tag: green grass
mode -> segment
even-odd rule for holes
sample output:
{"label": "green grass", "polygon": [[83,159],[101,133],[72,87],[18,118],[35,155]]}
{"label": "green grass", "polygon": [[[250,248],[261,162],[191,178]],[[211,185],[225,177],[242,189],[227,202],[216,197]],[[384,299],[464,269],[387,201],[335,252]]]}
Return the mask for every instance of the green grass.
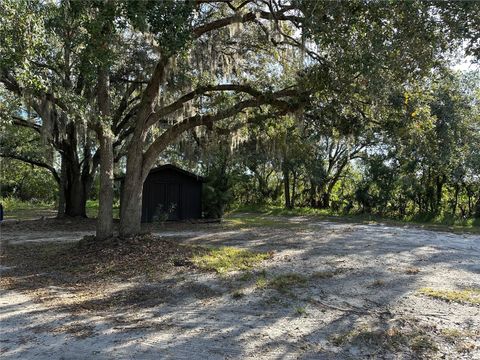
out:
{"label": "green grass", "polygon": [[[86,209],[87,217],[92,218],[96,218],[98,214],[99,207],[99,203],[98,200],[87,200],[86,207]],[[119,202],[115,202],[113,208],[113,218],[115,219],[119,219],[120,215],[119,210],[120,209]]]}
{"label": "green grass", "polygon": [[462,303],[473,304],[480,304],[480,289],[475,289],[453,290],[440,290],[429,288],[423,288],[418,291],[422,294],[433,298],[440,299],[445,301]]}
{"label": "green grass", "polygon": [[0,203],[2,203],[4,210],[4,218],[9,219],[26,220],[39,218],[43,216],[47,217],[56,215],[55,205],[56,204],[42,201],[23,201],[19,199],[11,197],[0,198]]}
{"label": "green grass", "polygon": [[252,269],[261,262],[272,257],[272,253],[260,252],[253,252],[248,250],[231,247],[222,247],[211,249],[205,254],[196,255],[192,258],[192,262],[199,268],[204,270],[213,271],[222,274],[233,271],[243,271]]}
{"label": "green grass", "polygon": [[258,276],[255,282],[256,287],[259,289],[264,289],[266,288],[268,284],[267,275],[265,270],[263,270]]}
{"label": "green grass", "polygon": [[[5,219],[29,220],[33,219],[37,219],[43,216],[46,217],[51,217],[56,216],[57,213],[56,204],[52,202],[36,201],[23,201],[16,198],[7,197],[5,198],[0,198],[0,202],[4,208],[4,215]],[[98,200],[87,200],[86,209],[87,217],[92,218],[96,218],[98,213],[99,205]],[[113,219],[119,219],[119,203],[115,203],[113,209]]]}
{"label": "green grass", "polygon": [[304,316],[308,314],[307,313],[306,308],[301,306],[297,306],[296,308],[295,306],[295,311],[296,315],[300,316]]}

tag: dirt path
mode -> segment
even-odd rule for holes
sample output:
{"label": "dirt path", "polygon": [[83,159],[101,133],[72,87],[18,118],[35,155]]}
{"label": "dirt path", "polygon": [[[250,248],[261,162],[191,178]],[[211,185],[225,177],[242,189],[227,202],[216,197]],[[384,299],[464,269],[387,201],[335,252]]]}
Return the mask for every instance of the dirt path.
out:
{"label": "dirt path", "polygon": [[[197,231],[194,226],[181,232],[161,231],[158,235],[179,237],[184,243],[234,246],[259,251],[274,251],[274,257],[251,274],[234,274],[223,276],[195,271],[184,272],[155,283],[135,282],[119,285],[104,297],[120,297],[126,289],[139,288],[142,292],[158,294],[158,298],[135,307],[110,309],[101,313],[85,312],[74,314],[33,302],[29,296],[15,291],[2,291],[0,300],[1,346],[2,359],[244,359],[298,359],[419,358],[480,359],[480,304],[449,302],[422,294],[421,289],[461,291],[480,288],[480,236],[427,231],[413,228],[336,223],[300,218],[281,219],[280,226],[229,229],[219,228]],[[60,234],[16,233],[3,232],[3,240],[25,241],[36,236],[44,241],[50,236],[55,242]],[[267,284],[286,279],[282,287],[273,288]]]}

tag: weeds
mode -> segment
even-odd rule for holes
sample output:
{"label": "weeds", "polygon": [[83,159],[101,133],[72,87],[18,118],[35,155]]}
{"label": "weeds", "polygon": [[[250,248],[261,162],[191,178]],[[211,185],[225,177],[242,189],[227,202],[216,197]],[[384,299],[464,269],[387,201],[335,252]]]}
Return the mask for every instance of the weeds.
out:
{"label": "weeds", "polygon": [[205,254],[193,255],[192,260],[193,264],[199,268],[205,270],[214,271],[221,274],[233,271],[238,271],[251,270],[256,265],[263,261],[272,257],[272,253],[260,252],[254,252],[247,250],[230,247],[222,247],[220,248],[212,249]]}
{"label": "weeds", "polygon": [[381,329],[373,329],[365,325],[363,325],[348,332],[332,335],[329,340],[334,346],[342,346],[348,343],[358,346],[368,346],[369,348],[373,346],[378,348],[395,350],[402,346],[407,346],[417,353],[434,352],[438,351],[438,347],[434,341],[429,335],[422,331],[418,330],[402,331],[396,328],[390,328],[385,330]]}
{"label": "weeds", "polygon": [[296,315],[301,316],[307,315],[307,312],[305,307],[297,306],[296,308],[295,306],[295,311]]}
{"label": "weeds", "polygon": [[475,289],[453,290],[437,290],[430,288],[423,288],[418,291],[422,294],[434,298],[446,301],[453,302],[472,304],[480,304],[480,289]]}
{"label": "weeds", "polygon": [[415,267],[411,267],[406,269],[405,273],[409,275],[415,275],[419,273],[420,271],[420,269]]}
{"label": "weeds", "polygon": [[301,275],[294,273],[290,273],[288,274],[278,275],[269,282],[268,286],[273,288],[282,293],[289,293],[292,288],[296,287],[305,286],[308,280],[307,278]]}
{"label": "weeds", "polygon": [[232,298],[237,299],[243,298],[245,295],[245,293],[240,290],[235,290],[232,294]]}

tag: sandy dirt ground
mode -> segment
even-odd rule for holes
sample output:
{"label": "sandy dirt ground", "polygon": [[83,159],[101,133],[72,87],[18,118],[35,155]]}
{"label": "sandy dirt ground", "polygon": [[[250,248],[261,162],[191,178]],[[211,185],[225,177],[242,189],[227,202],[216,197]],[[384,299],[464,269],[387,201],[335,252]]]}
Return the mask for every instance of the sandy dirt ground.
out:
{"label": "sandy dirt ground", "polygon": [[[172,237],[185,244],[222,246],[227,245],[258,251],[274,251],[273,259],[265,261],[251,273],[236,273],[221,275],[189,269],[166,275],[161,281],[151,282],[141,280],[118,284],[104,297],[121,297],[126,290],[136,289],[141,293],[155,294],[135,306],[73,313],[36,301],[28,293],[14,290],[1,290],[0,311],[0,358],[5,359],[369,359],[441,359],[480,359],[480,304],[444,300],[424,295],[420,289],[449,290],[480,289],[480,235],[428,231],[411,227],[395,227],[378,224],[361,224],[321,221],[310,218],[290,217],[280,219],[277,226],[227,228],[219,226],[206,229],[191,225],[175,231],[169,229],[157,231],[158,236]],[[69,226],[48,232],[19,225],[4,228],[1,235],[3,242],[18,243],[32,241],[76,241],[93,230],[87,227],[69,230]],[[281,289],[265,286],[273,279],[290,276],[293,281]],[[57,288],[58,296],[63,296],[69,289]]]}

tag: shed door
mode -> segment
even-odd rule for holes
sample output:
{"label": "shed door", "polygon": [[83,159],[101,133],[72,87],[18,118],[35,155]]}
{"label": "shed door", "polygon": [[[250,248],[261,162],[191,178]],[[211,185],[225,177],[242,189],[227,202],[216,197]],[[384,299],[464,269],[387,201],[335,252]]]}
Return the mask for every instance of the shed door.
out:
{"label": "shed door", "polygon": [[159,215],[159,211],[162,214],[168,213],[168,217],[167,220],[181,220],[181,206],[180,197],[181,186],[180,184],[159,182],[154,184],[149,201],[149,207],[152,213],[149,217],[147,221],[155,221],[155,218]]}

